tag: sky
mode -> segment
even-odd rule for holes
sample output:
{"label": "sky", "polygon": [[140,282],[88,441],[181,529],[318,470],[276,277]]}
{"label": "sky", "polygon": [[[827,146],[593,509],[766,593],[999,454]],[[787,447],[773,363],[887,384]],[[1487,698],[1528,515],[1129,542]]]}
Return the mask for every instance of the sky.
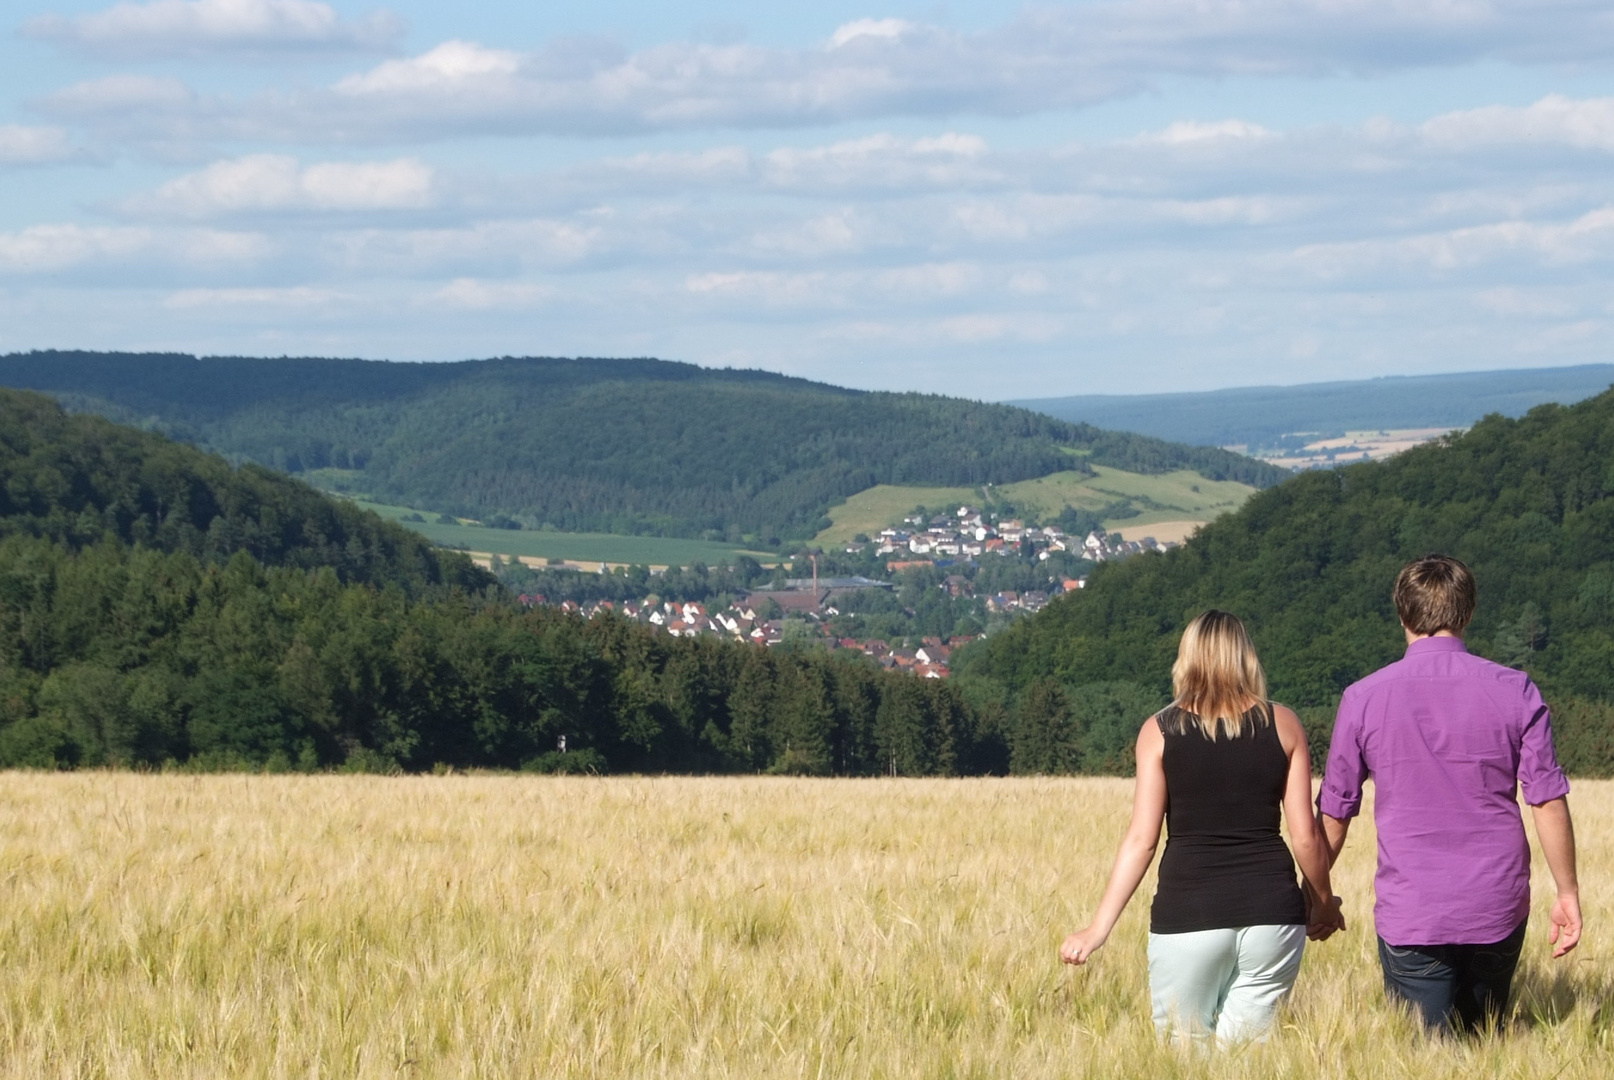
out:
{"label": "sky", "polygon": [[0,352],[50,348],[448,360],[498,356],[651,356],[717,367],[761,368],[859,388],[928,391],[985,399],[1170,391],[1609,361],[1614,294],[1614,6],[1594,0],[1104,0],[1025,5],[897,0],[732,0],[362,4],[319,0],[15,0],[0,15]]}

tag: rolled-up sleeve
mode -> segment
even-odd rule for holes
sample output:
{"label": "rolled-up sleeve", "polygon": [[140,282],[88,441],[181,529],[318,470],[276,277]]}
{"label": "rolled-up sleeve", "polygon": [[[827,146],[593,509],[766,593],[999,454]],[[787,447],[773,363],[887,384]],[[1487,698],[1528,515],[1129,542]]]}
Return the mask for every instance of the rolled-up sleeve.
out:
{"label": "rolled-up sleeve", "polygon": [[1318,799],[1318,808],[1325,815],[1341,821],[1359,814],[1363,793],[1363,786],[1369,774],[1362,747],[1363,711],[1357,696],[1348,691],[1342,698],[1337,712],[1323,779]]}
{"label": "rolled-up sleeve", "polygon": [[1568,794],[1570,785],[1556,757],[1552,731],[1550,711],[1532,680],[1525,680],[1523,697],[1523,726],[1520,747],[1518,777],[1526,803],[1535,807]]}

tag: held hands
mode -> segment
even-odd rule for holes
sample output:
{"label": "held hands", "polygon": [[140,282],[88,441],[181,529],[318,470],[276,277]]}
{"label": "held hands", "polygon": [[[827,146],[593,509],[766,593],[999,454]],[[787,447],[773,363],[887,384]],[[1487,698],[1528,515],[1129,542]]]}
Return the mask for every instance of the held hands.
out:
{"label": "held hands", "polygon": [[1105,942],[1107,935],[1100,933],[1091,926],[1068,936],[1060,948],[1060,958],[1065,964],[1083,965]]}
{"label": "held hands", "polygon": [[1342,909],[1342,898],[1337,895],[1331,896],[1326,903],[1322,903],[1308,884],[1303,890],[1306,904],[1307,920],[1307,937],[1313,941],[1325,941],[1335,933],[1347,929]]}
{"label": "held hands", "polygon": [[1578,896],[1571,893],[1559,895],[1549,914],[1549,941],[1554,947],[1552,956],[1559,959],[1574,949],[1580,940],[1582,929],[1582,920]]}

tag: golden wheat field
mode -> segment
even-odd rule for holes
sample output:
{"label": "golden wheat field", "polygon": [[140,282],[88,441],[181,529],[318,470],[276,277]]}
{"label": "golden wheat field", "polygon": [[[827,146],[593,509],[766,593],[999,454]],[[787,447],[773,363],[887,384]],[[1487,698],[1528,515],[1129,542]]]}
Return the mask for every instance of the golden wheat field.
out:
{"label": "golden wheat field", "polygon": [[1567,963],[1549,960],[1542,931],[1550,891],[1538,866],[1537,905],[1510,1034],[1482,1043],[1429,1042],[1381,1002],[1368,906],[1373,847],[1369,823],[1358,824],[1338,873],[1354,923],[1348,934],[1309,949],[1296,995],[1270,1043],[1221,1053],[1158,1043],[1147,1018],[1146,894],[1135,900],[1110,944],[1082,971],[1057,964],[1056,946],[1095,903],[1129,807],[1128,780],[893,780],[192,776],[89,773],[0,775],[0,1075],[18,1077],[1457,1077],[1604,1077],[1614,1073],[1607,952],[1614,784],[1581,782],[1571,798],[1580,834],[1588,937]]}

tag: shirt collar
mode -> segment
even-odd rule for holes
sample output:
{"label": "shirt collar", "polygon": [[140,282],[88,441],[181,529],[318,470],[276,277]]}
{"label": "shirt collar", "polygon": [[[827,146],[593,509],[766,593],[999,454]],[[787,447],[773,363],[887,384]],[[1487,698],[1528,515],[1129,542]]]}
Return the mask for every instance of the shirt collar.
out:
{"label": "shirt collar", "polygon": [[1411,656],[1429,653],[1452,652],[1466,652],[1466,646],[1462,638],[1458,637],[1431,636],[1414,641],[1407,646],[1406,655]]}

